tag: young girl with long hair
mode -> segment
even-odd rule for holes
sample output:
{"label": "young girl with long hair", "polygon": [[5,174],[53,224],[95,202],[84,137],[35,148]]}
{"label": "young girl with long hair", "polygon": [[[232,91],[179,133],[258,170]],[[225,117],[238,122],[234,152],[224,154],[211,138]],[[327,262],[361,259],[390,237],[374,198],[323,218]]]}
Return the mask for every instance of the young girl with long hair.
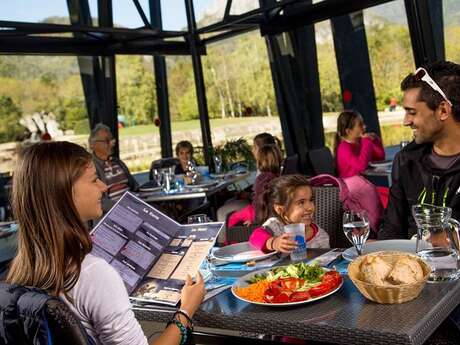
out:
{"label": "young girl with long hair", "polygon": [[[102,215],[101,198],[107,187],[97,176],[91,155],[83,148],[75,144],[67,142],[44,142],[32,146],[24,150],[17,164],[13,180],[12,203],[13,211],[19,225],[17,254],[12,263],[7,278],[8,283],[31,286],[44,290],[52,296],[59,296],[80,319],[88,334],[99,344],[119,345],[123,344],[147,344],[147,340],[132,311],[127,292],[120,276],[106,261],[91,254],[92,246],[90,235],[85,223]],[[198,274],[197,281],[194,285],[189,277],[182,291],[181,306],[183,314],[175,314],[176,322],[169,325],[162,334],[153,344],[180,344],[183,333],[178,324],[188,327],[189,317],[193,316],[203,298],[205,290],[201,276]]]}
{"label": "young girl with long hair", "polygon": [[235,212],[229,217],[228,224],[229,228],[239,224],[243,224],[248,226],[253,223],[254,223],[257,203],[258,198],[264,191],[269,182],[280,175],[282,157],[278,145],[268,144],[257,149],[257,168],[259,172],[254,183],[254,193],[252,203],[240,210]]}
{"label": "young girl with long hair", "polygon": [[337,131],[335,145],[336,166],[339,177],[343,178],[361,174],[367,167],[369,162],[381,160],[385,159],[385,152],[380,138],[374,133],[365,133],[366,127],[363,119],[360,113],[356,111],[344,111],[339,116],[337,120]]}
{"label": "young girl with long hair", "polygon": [[284,226],[288,224],[301,223],[305,224],[305,238],[307,243],[307,247],[318,248],[329,248],[329,237],[327,233],[317,225],[313,223],[313,217],[315,210],[313,191],[308,179],[306,176],[295,174],[297,175],[285,175],[272,180],[265,191],[258,200],[256,217],[259,223],[263,223],[262,227],[255,229],[250,238],[250,242],[253,246],[266,252],[271,251],[277,251],[283,253],[291,253],[296,247],[296,242],[292,240],[291,235],[284,233]]}

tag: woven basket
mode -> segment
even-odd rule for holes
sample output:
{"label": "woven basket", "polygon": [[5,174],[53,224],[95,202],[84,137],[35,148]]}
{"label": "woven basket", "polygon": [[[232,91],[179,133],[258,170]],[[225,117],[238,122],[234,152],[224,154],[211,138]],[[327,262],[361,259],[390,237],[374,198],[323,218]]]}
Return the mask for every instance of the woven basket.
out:
{"label": "woven basket", "polygon": [[[367,298],[373,301],[384,304],[397,304],[406,302],[416,298],[419,295],[425,284],[431,271],[430,267],[427,263],[417,256],[403,252],[393,251],[382,251],[358,257],[348,266],[348,275],[359,291]],[[368,256],[378,256],[389,264],[394,264],[399,258],[406,257],[410,257],[418,261],[422,268],[424,274],[423,279],[415,283],[390,286],[378,286],[361,280],[361,273],[360,269],[362,261]]]}

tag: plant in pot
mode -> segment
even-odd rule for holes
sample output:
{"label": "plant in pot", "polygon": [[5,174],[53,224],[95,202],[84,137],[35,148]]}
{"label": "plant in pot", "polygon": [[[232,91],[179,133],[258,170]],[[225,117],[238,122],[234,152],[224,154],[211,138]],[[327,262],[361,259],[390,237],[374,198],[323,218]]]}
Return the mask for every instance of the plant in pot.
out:
{"label": "plant in pot", "polygon": [[251,151],[251,145],[243,138],[236,139],[229,140],[222,144],[215,147],[212,153],[213,156],[219,156],[221,159],[223,169],[227,171],[234,169],[239,162],[243,166],[245,166],[249,169],[255,169],[255,160]]}

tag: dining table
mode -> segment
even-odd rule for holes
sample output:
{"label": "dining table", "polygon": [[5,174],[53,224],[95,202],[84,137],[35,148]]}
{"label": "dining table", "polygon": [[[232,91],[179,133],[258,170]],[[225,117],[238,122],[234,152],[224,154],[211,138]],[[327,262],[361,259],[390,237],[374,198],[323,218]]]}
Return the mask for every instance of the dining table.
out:
{"label": "dining table", "polygon": [[[230,173],[217,177],[209,177],[198,183],[183,186],[181,189],[173,189],[167,192],[160,188],[144,188],[140,185],[139,189],[138,196],[146,202],[149,203],[169,201],[202,198],[207,198],[228,187],[244,181],[248,184],[252,184],[253,176],[253,172],[244,172],[242,173]],[[152,181],[148,181],[144,186],[152,185]]]}
{"label": "dining table", "polygon": [[[335,293],[323,299],[300,305],[283,307],[270,305],[265,306],[251,304],[236,298],[229,288],[204,302],[194,316],[195,333],[211,341],[206,343],[222,344],[231,337],[236,343],[258,343],[261,339],[282,340],[289,339],[306,340],[308,344],[381,344],[422,345],[460,302],[460,281],[425,284],[421,294],[414,300],[400,304],[379,304],[366,299],[358,290],[346,274],[347,262],[342,259],[337,265],[346,269],[343,273],[344,282],[342,287]],[[168,322],[176,308],[155,305],[134,305],[133,309],[138,320],[145,322]],[[307,254],[309,261],[328,251],[324,249],[309,249]],[[286,258],[278,264],[285,265],[291,262]],[[231,271],[232,275],[242,275],[248,273]]]}

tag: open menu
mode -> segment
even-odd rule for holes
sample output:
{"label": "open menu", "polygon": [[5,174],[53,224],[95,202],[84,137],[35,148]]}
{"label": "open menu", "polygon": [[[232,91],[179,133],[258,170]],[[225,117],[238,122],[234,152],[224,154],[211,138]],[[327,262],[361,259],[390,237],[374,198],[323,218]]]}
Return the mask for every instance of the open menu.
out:
{"label": "open menu", "polygon": [[214,244],[224,223],[207,223],[183,225],[178,223],[153,207],[127,191],[91,232],[93,244],[92,254],[102,258],[119,272],[131,297],[142,301],[176,305],[180,299],[180,292],[185,282],[187,274],[194,275]]}

